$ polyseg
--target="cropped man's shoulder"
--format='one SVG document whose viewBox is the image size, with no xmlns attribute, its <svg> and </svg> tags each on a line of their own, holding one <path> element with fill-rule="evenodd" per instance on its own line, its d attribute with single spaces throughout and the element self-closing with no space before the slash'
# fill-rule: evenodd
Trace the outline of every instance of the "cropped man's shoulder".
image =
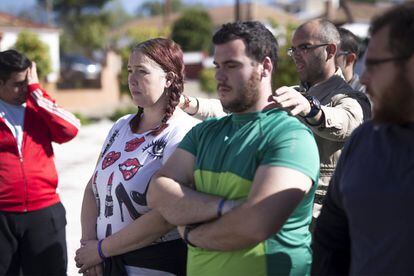
<svg viewBox="0 0 414 276">
<path fill-rule="evenodd" d="M 303 130 L 307 132 L 312 133 L 310 129 L 303 123 L 297 118 L 289 114 L 285 111 L 280 109 L 275 109 L 267 113 L 266 124 L 266 130 L 275 134 L 282 132 L 293 130 Z"/>
</svg>

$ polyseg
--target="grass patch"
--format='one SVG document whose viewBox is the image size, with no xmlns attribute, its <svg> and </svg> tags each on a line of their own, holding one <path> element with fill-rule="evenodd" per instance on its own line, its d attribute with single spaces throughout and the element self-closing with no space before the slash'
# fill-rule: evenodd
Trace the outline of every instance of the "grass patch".
<svg viewBox="0 0 414 276">
<path fill-rule="evenodd" d="M 122 108 L 115 110 L 115 112 L 108 118 L 112 121 L 117 121 L 117 120 L 125 115 L 130 114 L 135 114 L 137 111 L 137 107 L 125 107 L 127 108 Z"/>
</svg>

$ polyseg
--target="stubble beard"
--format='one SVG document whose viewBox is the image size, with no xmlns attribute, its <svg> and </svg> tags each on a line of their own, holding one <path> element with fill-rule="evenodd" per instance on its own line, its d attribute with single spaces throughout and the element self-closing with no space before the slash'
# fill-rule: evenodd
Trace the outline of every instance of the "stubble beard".
<svg viewBox="0 0 414 276">
<path fill-rule="evenodd" d="M 235 99 L 227 103 L 222 103 L 224 109 L 229 111 L 233 113 L 240 113 L 244 112 L 254 106 L 257 102 L 259 98 L 260 92 L 259 93 L 260 74 L 257 72 L 253 72 L 250 77 L 247 83 L 241 88 L 237 91 L 235 91 L 236 95 Z"/>
<path fill-rule="evenodd" d="M 378 108 L 373 107 L 373 122 L 378 123 L 403 124 L 408 122 L 412 116 L 413 111 L 414 107 L 414 89 L 404 73 L 404 70 L 400 70 L 400 72 L 396 73 L 393 80 L 388 87 L 385 88 L 385 91 L 380 100 L 381 102 Z"/>
<path fill-rule="evenodd" d="M 301 81 L 307 83 L 312 86 L 319 82 L 323 77 L 324 74 L 323 69 L 325 65 L 325 61 L 321 55 L 319 55 L 314 57 L 312 61 L 310 61 L 306 68 L 305 75 Z"/>
</svg>

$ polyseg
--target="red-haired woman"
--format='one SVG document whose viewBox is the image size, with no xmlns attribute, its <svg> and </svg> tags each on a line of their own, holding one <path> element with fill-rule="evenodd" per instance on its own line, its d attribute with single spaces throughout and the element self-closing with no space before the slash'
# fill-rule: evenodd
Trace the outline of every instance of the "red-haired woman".
<svg viewBox="0 0 414 276">
<path fill-rule="evenodd" d="M 119 119 L 112 128 L 107 137 L 94 173 L 85 190 L 81 216 L 82 228 L 82 247 L 77 250 L 75 260 L 81 272 L 88 271 L 88 275 L 101 273 L 102 267 L 99 263 L 104 262 L 104 272 L 108 275 L 185 275 L 186 247 L 174 227 L 166 222 L 157 212 L 147 207 L 146 194 L 151 177 L 163 165 L 187 132 L 198 122 L 177 107 L 183 88 L 184 68 L 182 51 L 178 45 L 169 39 L 156 38 L 138 44 L 133 50 L 128 63 L 128 82 L 133 102 L 138 108 L 137 114 L 130 114 Z"/>
</svg>

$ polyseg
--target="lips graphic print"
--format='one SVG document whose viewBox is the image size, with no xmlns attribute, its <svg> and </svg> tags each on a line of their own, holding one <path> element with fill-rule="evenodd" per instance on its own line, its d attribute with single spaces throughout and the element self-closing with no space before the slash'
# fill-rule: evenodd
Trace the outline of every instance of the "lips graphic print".
<svg viewBox="0 0 414 276">
<path fill-rule="evenodd" d="M 110 166 L 120 158 L 121 154 L 120 152 L 110 151 L 105 157 L 102 163 L 102 170 L 103 170 Z"/>
<path fill-rule="evenodd" d="M 127 180 L 131 179 L 138 171 L 142 166 L 138 160 L 137 158 L 130 158 L 123 162 L 124 163 L 119 164 L 119 170 L 120 170 L 122 174 L 124 179 Z"/>
<path fill-rule="evenodd" d="M 144 136 L 139 138 L 135 138 L 129 141 L 125 144 L 125 148 L 123 149 L 127 152 L 130 152 L 136 150 L 145 140 Z"/>
</svg>

